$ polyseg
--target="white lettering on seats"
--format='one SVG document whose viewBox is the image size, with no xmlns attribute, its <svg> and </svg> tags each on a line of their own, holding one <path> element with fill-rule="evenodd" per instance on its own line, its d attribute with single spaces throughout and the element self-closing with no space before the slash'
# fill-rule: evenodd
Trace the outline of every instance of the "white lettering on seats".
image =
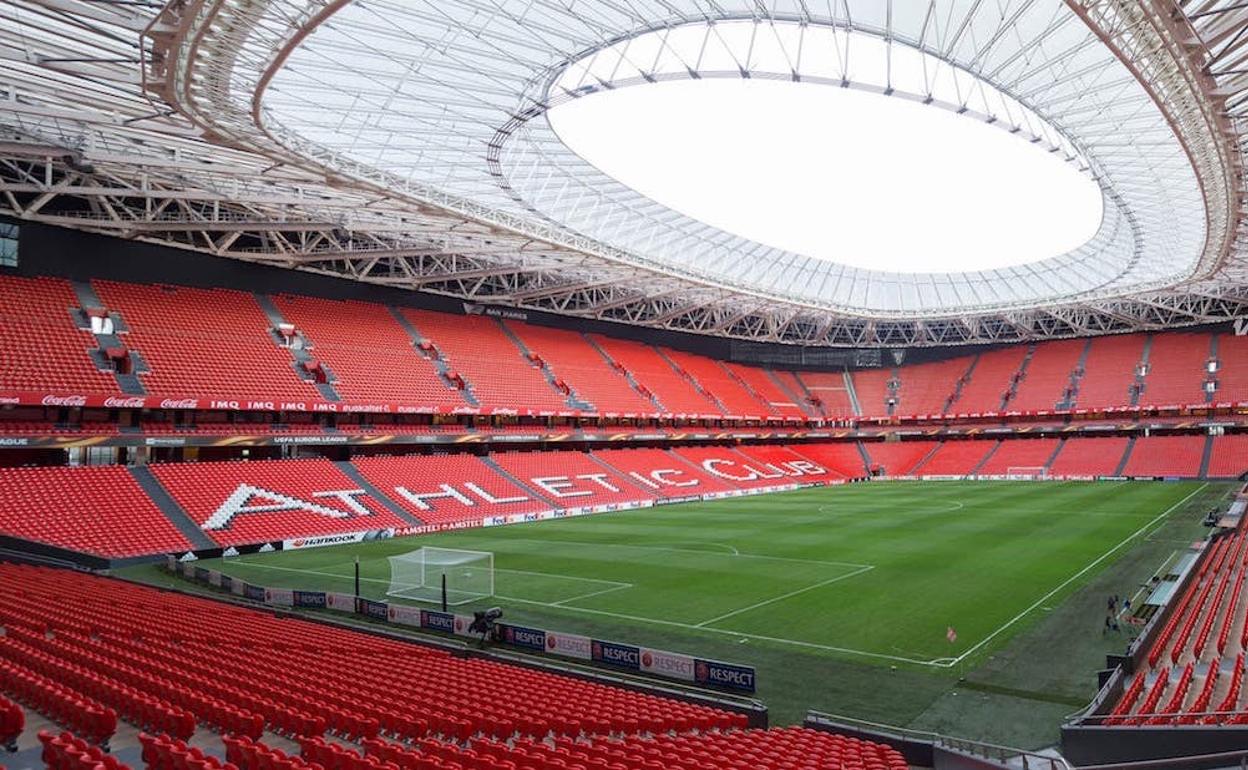
<svg viewBox="0 0 1248 770">
<path fill-rule="evenodd" d="M 285 511 L 304 511 L 332 518 L 349 518 L 352 512 L 325 506 L 293 496 L 275 492 L 248 484 L 241 483 L 201 527 L 206 530 L 217 530 L 227 528 L 234 518 L 239 515 Z M 353 511 L 367 515 L 372 514 L 352 496 L 362 494 L 364 490 L 339 490 L 316 493 L 316 497 L 333 497 L 346 503 Z M 264 504 L 248 505 L 253 497 L 272 501 Z"/>
</svg>

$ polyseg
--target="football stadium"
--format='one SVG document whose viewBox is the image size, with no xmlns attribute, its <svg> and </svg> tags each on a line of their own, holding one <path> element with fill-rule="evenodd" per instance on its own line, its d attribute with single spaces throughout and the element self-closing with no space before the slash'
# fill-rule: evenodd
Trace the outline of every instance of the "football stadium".
<svg viewBox="0 0 1248 770">
<path fill-rule="evenodd" d="M 1021 770 L 1247 768 L 1248 747 L 1248 3 L 1223 0 L 8 0 L 0 4 L 0 770 Z"/>
</svg>

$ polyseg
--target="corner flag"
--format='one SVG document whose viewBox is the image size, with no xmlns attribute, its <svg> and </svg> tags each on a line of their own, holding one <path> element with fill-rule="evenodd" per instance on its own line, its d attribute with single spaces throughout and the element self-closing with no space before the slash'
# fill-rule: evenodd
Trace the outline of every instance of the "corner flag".
<svg viewBox="0 0 1248 770">
<path fill-rule="evenodd" d="M 949 643 L 954 643 L 957 639 L 957 633 L 955 629 L 951 626 L 949 626 L 946 633 L 946 637 Z"/>
</svg>

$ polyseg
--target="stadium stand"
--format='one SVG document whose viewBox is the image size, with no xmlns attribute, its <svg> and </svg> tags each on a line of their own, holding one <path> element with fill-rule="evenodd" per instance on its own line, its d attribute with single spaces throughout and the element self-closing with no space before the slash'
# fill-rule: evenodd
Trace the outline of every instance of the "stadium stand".
<svg viewBox="0 0 1248 770">
<path fill-rule="evenodd" d="M 972 359 L 961 357 L 937 362 L 918 364 L 899 368 L 899 384 L 895 413 L 905 415 L 943 414 L 954 397 L 960 380 L 968 369 Z"/>
<path fill-rule="evenodd" d="M 331 371 L 333 389 L 344 399 L 363 401 L 393 401 L 427 405 L 463 406 L 465 403 L 456 390 L 440 379 L 434 365 L 414 349 L 413 341 L 385 306 L 355 301 L 340 301 L 280 294 L 272 300 L 282 315 L 311 345 L 310 354 Z"/>
<path fill-rule="evenodd" d="M 505 452 L 491 455 L 491 459 L 506 472 L 557 506 L 563 508 L 607 505 L 653 499 L 654 495 L 643 492 L 632 483 L 619 476 L 611 469 L 597 462 L 587 453 L 575 451 L 542 451 L 538 452 Z"/>
<path fill-rule="evenodd" d="M 997 412 L 1001 410 L 1003 401 L 1013 386 L 1028 351 L 1024 346 L 1011 346 L 980 354 L 970 372 L 970 377 L 963 386 L 952 410 L 956 413 L 972 413 Z"/>
<path fill-rule="evenodd" d="M 1059 408 L 1071 395 L 1072 376 L 1087 345 L 1086 340 L 1063 340 L 1036 345 L 1016 389 L 1014 397 L 1005 405 L 1008 411 L 1051 411 Z"/>
<path fill-rule="evenodd" d="M 1012 469 L 1025 468 L 1045 468 L 1060 444 L 1058 439 L 1019 438 L 1004 441 L 986 462 L 978 470 L 979 475 L 1007 475 Z"/>
<path fill-rule="evenodd" d="M 1217 337 L 1219 369 L 1216 374 L 1217 389 L 1214 396 L 1215 402 L 1248 402 L 1248 336 L 1239 336 L 1231 334 L 1222 334 Z"/>
<path fill-rule="evenodd" d="M 864 442 L 863 445 L 867 452 L 870 460 L 869 469 L 873 474 L 878 473 L 892 477 L 912 475 L 918 465 L 938 447 L 938 441 L 906 441 L 904 442 Z"/>
<path fill-rule="evenodd" d="M 70 285 L 62 280 L 50 278 L 23 278 L 0 275 L 0 383 L 15 390 L 113 393 L 117 388 L 111 373 L 100 370 L 87 352 L 99 347 L 91 333 L 77 329 L 70 311 L 79 304 Z"/>
<path fill-rule="evenodd" d="M 1209 478 L 1238 478 L 1248 472 L 1248 434 L 1218 436 L 1214 438 L 1207 474 Z"/>
<path fill-rule="evenodd" d="M 1204 436 L 1150 436 L 1137 439 L 1123 473 L 1130 476 L 1180 476 L 1195 477 L 1199 472 L 1206 440 Z"/>
<path fill-rule="evenodd" d="M 1095 437 L 1091 438 L 1070 438 L 1065 440 L 1060 451 L 1048 470 L 1051 476 L 1108 476 L 1116 474 L 1129 444 L 1129 439 L 1121 437 Z"/>
<path fill-rule="evenodd" d="M 410 525 L 367 494 L 330 461 L 325 459 L 299 459 L 152 465 L 152 472 L 165 489 L 212 539 L 223 546 L 246 544 L 392 527 L 403 528 Z"/>
<path fill-rule="evenodd" d="M 437 524 L 483 518 L 485 516 L 527 513 L 551 509 L 551 504 L 542 500 L 534 491 L 522 488 L 512 481 L 501 476 L 477 456 L 468 454 L 359 457 L 352 463 L 366 479 L 422 522 Z"/>
<path fill-rule="evenodd" d="M 462 658 L 445 651 L 68 571 L 0 564 L 0 620 L 10 632 L 0 639 L 5 688 L 26 687 L 50 718 L 75 726 L 79 736 L 39 734 L 50 767 L 119 770 L 97 746 L 110 714 L 146 731 L 138 737 L 148 768 L 222 768 L 220 759 L 186 743 L 198 724 L 220 732 L 226 760 L 241 770 L 328 767 L 476 768 L 569 767 L 584 754 L 584 766 L 647 770 L 654 767 L 787 768 L 814 761 L 819 767 L 906 768 L 900 753 L 880 745 L 800 728 L 748 729 L 745 715 L 480 658 Z M 295 757 L 267 744 L 269 734 L 296 741 L 301 753 Z M 238 656 L 240 648 L 260 653 Z"/>
<path fill-rule="evenodd" d="M 1135 384 L 1137 366 L 1142 362 L 1146 337 L 1140 334 L 1100 337 L 1092 340 L 1082 376 L 1078 382 L 1075 406 L 1082 409 L 1129 406 L 1133 402 L 1132 389 Z"/>
<path fill-rule="evenodd" d="M 403 308 L 401 312 L 415 327 L 425 340 L 431 342 L 453 372 L 466 380 L 473 394 L 482 406 L 548 412 L 568 410 L 567 397 L 548 381 L 535 363 L 526 359 L 518 345 L 495 319 L 478 316 L 460 316 Z"/>
<path fill-rule="evenodd" d="M 656 348 L 640 343 L 591 335 L 591 339 L 617 364 L 648 392 L 653 394 L 662 405 L 664 413 L 677 414 L 718 416 L 722 412 L 714 403 L 695 388 L 692 382 L 678 373 Z"/>
<path fill-rule="evenodd" d="M 862 478 L 866 473 L 866 465 L 858 442 L 841 442 L 839 443 L 805 444 L 794 446 L 794 451 L 828 469 L 838 476 L 846 478 Z"/>
<path fill-rule="evenodd" d="M 974 473 L 987 456 L 995 450 L 999 442 L 970 440 L 954 440 L 942 442 L 936 452 L 916 469 L 917 474 L 928 476 L 964 476 Z"/>
<path fill-rule="evenodd" d="M 1210 358 L 1211 346 L 1211 335 L 1207 333 L 1172 332 L 1152 335 L 1148 361 L 1149 367 L 1139 401 L 1141 405 L 1166 406 L 1204 403 L 1206 399 L 1202 386 L 1206 378 L 1206 366 Z"/>
<path fill-rule="evenodd" d="M 737 452 L 754 462 L 755 466 L 766 472 L 777 472 L 789 475 L 801 472 L 800 481 L 824 481 L 841 478 L 845 475 L 835 469 L 796 451 L 793 447 L 778 445 L 742 445 L 736 448 Z"/>
<path fill-rule="evenodd" d="M 624 374 L 610 365 L 584 335 L 569 331 L 520 323 L 505 324 L 529 349 L 546 363 L 557 378 L 566 382 L 582 400 L 591 404 L 601 413 L 652 414 L 658 411 L 656 405 L 637 391 L 629 382 Z"/>
<path fill-rule="evenodd" d="M 893 378 L 893 370 L 883 369 L 863 370 L 852 372 L 851 377 L 861 416 L 866 417 L 880 417 L 889 415 L 891 411 L 888 404 L 889 394 L 888 384 Z"/>
<path fill-rule="evenodd" d="M 735 488 L 722 478 L 708 474 L 669 450 L 644 448 L 594 450 L 593 455 L 643 487 L 651 490 L 659 497 L 678 498 L 704 494 L 726 492 Z"/>
<path fill-rule="evenodd" d="M 717 361 L 706 357 L 675 350 L 665 349 L 661 352 L 700 388 L 703 393 L 723 409 L 726 414 L 756 418 L 768 416 L 773 412 L 766 403 L 759 399 Z"/>
<path fill-rule="evenodd" d="M 755 461 L 739 452 L 729 448 L 715 447 L 688 446 L 671 450 L 678 456 L 708 474 L 725 480 L 730 487 L 745 489 L 780 486 L 819 480 L 827 473 L 814 473 L 787 465 L 773 468 L 766 463 Z"/>
<path fill-rule="evenodd" d="M 1241 620 L 1244 610 L 1243 582 L 1248 574 L 1248 537 L 1242 527 L 1233 533 L 1209 541 L 1193 569 L 1195 573 L 1182 594 L 1173 597 L 1174 609 L 1154 637 L 1145 658 L 1105 720 L 1108 725 L 1142 725 L 1243 723 L 1242 681 L 1244 674 L 1244 651 L 1248 638 L 1248 626 Z"/>
<path fill-rule="evenodd" d="M 108 311 L 117 312 L 128 331 L 122 336 L 128 348 L 138 352 L 150 371 L 139 375 L 146 392 L 169 396 L 224 400 L 231 399 L 308 401 L 320 398 L 315 388 L 295 371 L 289 351 L 283 350 L 269 332 L 272 326 L 252 294 L 224 289 L 207 289 L 94 281 L 92 285 Z"/>
<path fill-rule="evenodd" d="M 0 507 L 0 533 L 11 536 L 105 557 L 120 558 L 153 553 L 187 550 L 192 545 L 150 500 L 127 469 L 120 466 L 93 467 L 0 468 L 0 489 L 4 489 L 4 503 Z"/>
<path fill-rule="evenodd" d="M 813 405 L 822 416 L 831 419 L 843 419 L 855 416 L 856 412 L 851 401 L 846 383 L 846 375 L 838 372 L 777 372 L 777 377 L 792 390 L 798 393 L 807 393 L 809 398 L 814 400 Z"/>
<path fill-rule="evenodd" d="M 728 362 L 722 364 L 727 371 L 748 388 L 756 400 L 763 404 L 765 410 L 763 414 L 796 419 L 801 419 L 807 416 L 797 396 L 785 392 L 782 385 L 774 378 L 772 373 L 762 369 Z"/>
</svg>

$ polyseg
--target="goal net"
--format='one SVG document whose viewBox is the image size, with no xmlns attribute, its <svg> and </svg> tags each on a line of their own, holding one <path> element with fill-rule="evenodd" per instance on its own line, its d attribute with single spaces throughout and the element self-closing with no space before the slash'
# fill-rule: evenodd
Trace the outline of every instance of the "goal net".
<svg viewBox="0 0 1248 770">
<path fill-rule="evenodd" d="M 1045 467 L 1041 466 L 1012 466 L 1007 469 L 1007 478 L 1014 480 L 1031 480 L 1047 478 L 1047 471 Z"/>
<path fill-rule="evenodd" d="M 423 547 L 412 552 L 389 557 L 391 575 L 388 596 L 435 603 L 441 603 L 443 580 L 445 576 L 447 604 L 458 605 L 494 595 L 493 553 L 489 552 L 429 547 Z"/>
</svg>

